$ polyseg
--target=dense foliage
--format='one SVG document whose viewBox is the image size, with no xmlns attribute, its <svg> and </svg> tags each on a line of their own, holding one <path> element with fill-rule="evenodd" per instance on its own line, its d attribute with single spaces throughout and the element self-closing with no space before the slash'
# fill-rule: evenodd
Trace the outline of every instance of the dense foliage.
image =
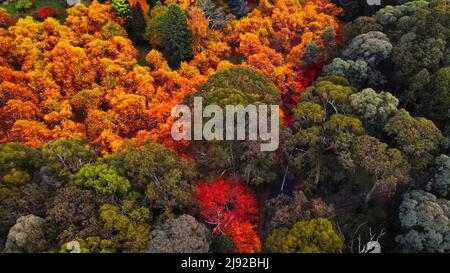
<svg viewBox="0 0 450 273">
<path fill-rule="evenodd" d="M 368 6 L 360 1 L 302 0 L 165 0 L 161 1 L 129 0 L 87 1 L 69 8 L 62 0 L 53 6 L 47 6 L 38 1 L 19 0 L 0 7 L 0 250 L 4 252 L 59 252 L 63 253 L 158 252 L 283 252 L 287 253 L 324 252 L 364 252 L 365 243 L 378 239 L 384 252 L 450 252 L 450 6 L 450 0 L 383 1 L 381 6 Z M 260 151 L 260 139 L 174 141 L 170 130 L 176 119 L 170 115 L 172 108 L 181 103 L 192 106 L 195 97 L 201 97 L 204 105 L 215 104 L 226 113 L 226 106 L 280 105 L 280 146 L 271 152 Z"/>
</svg>

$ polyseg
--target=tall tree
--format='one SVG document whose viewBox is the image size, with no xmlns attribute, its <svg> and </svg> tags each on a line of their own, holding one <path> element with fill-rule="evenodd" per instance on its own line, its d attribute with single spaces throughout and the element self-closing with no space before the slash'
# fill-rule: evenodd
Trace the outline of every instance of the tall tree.
<svg viewBox="0 0 450 273">
<path fill-rule="evenodd" d="M 144 36 L 146 27 L 145 14 L 140 2 L 135 3 L 137 4 L 131 5 L 131 17 L 130 21 L 131 27 L 130 25 L 131 33 L 131 38 L 135 44 L 143 44 L 144 42 Z"/>
<path fill-rule="evenodd" d="M 273 182 L 276 176 L 276 166 L 277 160 L 275 152 L 266 152 L 260 150 L 260 144 L 264 142 L 262 140 L 254 141 L 248 140 L 250 131 L 249 118 L 245 117 L 245 140 L 207 141 L 192 141 L 188 150 L 188 154 L 197 162 L 198 171 L 203 174 L 208 176 L 219 177 L 225 174 L 231 177 L 236 177 L 242 181 L 256 185 Z M 191 105 L 195 96 L 203 97 L 203 105 L 219 105 L 222 109 L 223 113 L 226 113 L 226 105 L 243 106 L 254 104 L 281 105 L 281 99 L 280 92 L 267 77 L 255 70 L 245 67 L 235 66 L 230 68 L 222 70 L 210 76 L 206 82 L 200 86 L 196 92 L 185 97 L 184 101 Z M 236 136 L 237 126 L 234 126 L 234 136 Z"/>
<path fill-rule="evenodd" d="M 164 16 L 160 19 L 158 30 L 162 51 L 170 66 L 174 68 L 178 68 L 182 61 L 188 61 L 193 58 L 193 35 L 187 24 L 187 16 L 184 10 L 183 10 L 177 5 L 173 4 L 167 7 L 168 9 Z"/>
</svg>

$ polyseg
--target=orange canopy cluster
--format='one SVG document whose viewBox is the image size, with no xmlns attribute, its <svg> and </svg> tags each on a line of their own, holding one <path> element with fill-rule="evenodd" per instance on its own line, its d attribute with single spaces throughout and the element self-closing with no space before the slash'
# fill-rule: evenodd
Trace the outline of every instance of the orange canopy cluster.
<svg viewBox="0 0 450 273">
<path fill-rule="evenodd" d="M 43 22 L 36 22 L 31 17 L 0 23 L 0 138 L 2 142 L 18 141 L 37 148 L 52 139 L 77 135 L 100 147 L 102 153 L 118 152 L 124 141 L 139 141 L 151 137 L 174 148 L 170 136 L 171 120 L 170 115 L 171 109 L 208 78 L 211 73 L 238 64 L 255 68 L 271 78 L 283 93 L 300 94 L 306 78 L 300 62 L 306 45 L 310 42 L 322 44 L 322 36 L 328 27 L 339 28 L 335 15 L 341 11 L 326 0 L 295 0 L 275 1 L 261 0 L 260 5 L 247 16 L 239 20 L 234 19 L 221 31 L 208 28 L 209 21 L 199 7 L 191 7 L 188 12 L 188 23 L 194 34 L 194 58 L 188 63 L 183 62 L 178 70 L 171 70 L 159 51 L 153 49 L 147 56 L 148 66 L 137 65 L 137 51 L 123 29 L 123 19 L 117 18 L 109 4 L 100 4 L 95 1 L 88 7 L 79 5 L 68 10 L 68 17 L 63 25 L 53 18 L 48 18 Z M 129 0 L 132 5 L 138 2 Z"/>
<path fill-rule="evenodd" d="M 173 106 L 183 99 L 186 93 L 191 92 L 207 78 L 194 69 L 185 64 L 177 71 L 171 71 L 159 52 L 153 50 L 147 59 L 154 64 L 150 67 L 139 66 L 136 61 L 137 51 L 124 32 L 120 35 L 111 35 L 112 32 L 123 28 L 121 19 L 116 18 L 110 6 L 94 2 L 88 7 L 79 5 L 68 10 L 68 17 L 63 25 L 51 17 L 42 22 L 36 22 L 30 17 L 19 19 L 16 24 L 7 28 L 0 28 L 0 137 L 2 142 L 14 141 L 23 142 L 30 146 L 39 147 L 52 139 L 77 135 L 86 138 L 92 143 L 98 145 L 104 153 L 117 152 L 126 139 L 138 140 L 152 136 L 157 138 L 170 129 L 165 124 Z"/>
</svg>

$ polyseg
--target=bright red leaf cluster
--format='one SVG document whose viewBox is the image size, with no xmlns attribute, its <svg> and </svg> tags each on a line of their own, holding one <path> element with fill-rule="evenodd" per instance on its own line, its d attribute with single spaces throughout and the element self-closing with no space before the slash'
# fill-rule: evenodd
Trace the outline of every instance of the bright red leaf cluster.
<svg viewBox="0 0 450 273">
<path fill-rule="evenodd" d="M 53 15 L 53 11 L 52 7 L 45 6 L 45 7 L 40 8 L 38 12 L 39 18 L 43 20 L 47 18 L 48 17 L 52 17 Z"/>
<path fill-rule="evenodd" d="M 248 187 L 239 181 L 233 181 L 220 179 L 212 183 L 200 183 L 196 185 L 195 193 L 196 197 L 200 204 L 202 218 L 209 224 L 215 226 L 214 233 L 217 235 L 224 233 L 230 236 L 236 247 L 235 251 L 241 253 L 248 253 L 259 252 L 261 249 L 261 243 L 256 231 L 257 225 L 259 218 L 259 211 L 254 192 Z"/>
</svg>

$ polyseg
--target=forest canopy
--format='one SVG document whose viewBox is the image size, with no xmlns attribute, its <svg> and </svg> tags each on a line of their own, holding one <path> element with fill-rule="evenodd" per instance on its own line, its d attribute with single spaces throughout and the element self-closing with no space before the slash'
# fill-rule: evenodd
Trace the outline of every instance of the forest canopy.
<svg viewBox="0 0 450 273">
<path fill-rule="evenodd" d="M 126 252 L 167 253 L 233 253 L 281 252 L 285 253 L 364 252 L 364 248 L 356 248 L 376 238 L 383 252 L 450 252 L 450 148 L 450 0 L 388 1 L 379 6 L 366 6 L 359 1 L 301 0 L 132 0 L 84 1 L 70 7 L 64 0 L 49 6 L 40 0 L 13 0 L 0 7 L 0 252 L 101 253 Z M 280 146 L 275 152 L 260 152 L 258 141 L 244 140 L 210 141 L 174 141 L 170 130 L 176 120 L 171 114 L 173 107 L 182 104 L 191 105 L 194 97 L 201 97 L 205 103 L 219 106 L 280 105 Z"/>
</svg>

